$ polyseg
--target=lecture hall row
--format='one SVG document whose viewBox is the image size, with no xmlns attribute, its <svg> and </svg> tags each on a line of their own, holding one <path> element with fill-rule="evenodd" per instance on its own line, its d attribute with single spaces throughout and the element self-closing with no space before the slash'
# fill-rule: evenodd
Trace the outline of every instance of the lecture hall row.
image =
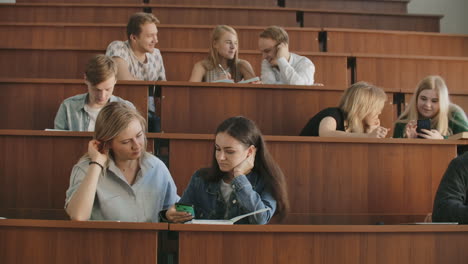
<svg viewBox="0 0 468 264">
<path fill-rule="evenodd" d="M 209 134 L 213 133 L 219 123 L 231 116 L 242 115 L 250 118 L 256 122 L 265 135 L 283 135 L 294 136 L 298 135 L 309 119 L 321 110 L 330 107 L 336 107 L 344 90 L 347 86 L 346 81 L 334 87 L 314 85 L 310 86 L 239 84 L 172 82 L 119 81 L 116 86 L 114 94 L 132 102 L 147 119 L 148 99 L 149 90 L 160 98 L 156 113 L 161 117 L 161 130 L 166 133 L 192 133 Z M 61 102 L 68 97 L 87 92 L 83 80 L 73 79 L 0 79 L 0 111 L 5 114 L 0 116 L 0 129 L 14 129 L 41 130 L 54 127 L 54 119 Z M 385 89 L 388 99 L 380 117 L 383 126 L 392 128 L 398 116 L 412 96 L 414 87 L 406 89 Z M 451 100 L 464 109 L 468 109 L 468 94 L 464 91 L 459 91 L 449 86 L 451 90 Z M 418 80 L 414 80 L 415 86 Z"/>
<path fill-rule="evenodd" d="M 376 12 L 407 13 L 407 5 L 409 0 L 385 0 L 381 1 L 355 0 L 288 0 L 179 0 L 175 2 L 172 0 L 103 0 L 98 3 L 105 4 L 160 4 L 183 5 L 212 5 L 235 6 L 246 6 L 269 7 L 291 7 L 316 9 L 335 10 L 371 11 Z M 35 0 L 34 3 L 83 3 L 97 3 L 97 0 Z M 31 3 L 31 0 L 17 0 L 16 3 Z"/>
<path fill-rule="evenodd" d="M 443 17 L 439 15 L 427 15 L 385 12 L 369 12 L 292 8 L 270 7 L 234 6 L 212 5 L 200 5 L 140 4 L 97 4 L 89 3 L 85 4 L 77 3 L 18 3 L 16 4 L 2 4 L 0 10 L 0 22 L 49 22 L 72 23 L 121 23 L 127 20 L 130 15 L 137 12 L 152 12 L 165 24 L 193 24 L 206 25 L 227 24 L 239 26 L 268 26 L 273 24 L 288 27 L 327 27 L 396 30 L 421 31 L 426 32 L 440 32 L 439 20 Z"/>
<path fill-rule="evenodd" d="M 441 141 L 410 139 L 368 139 L 274 136 L 266 136 L 266 140 L 273 157 L 284 172 L 286 178 L 291 206 L 290 212 L 282 224 L 373 224 L 377 223 L 394 224 L 409 222 L 422 222 L 431 211 L 436 191 L 441 178 L 449 163 L 457 154 L 457 145 L 467 145 L 467 140 L 445 140 Z M 3 147 L 0 153 L 0 215 L 9 218 L 44 219 L 69 219 L 64 210 L 65 192 L 69 185 L 71 168 L 87 150 L 87 144 L 93 134 L 89 132 L 72 132 L 25 130 L 0 130 L 0 143 Z M 199 168 L 210 166 L 213 150 L 214 134 L 148 133 L 148 151 L 152 152 L 165 161 L 177 186 L 180 196 L 186 187 L 192 174 Z M 272 223 L 277 223 L 274 217 Z"/>
<path fill-rule="evenodd" d="M 290 38 L 290 50 L 297 52 L 319 52 L 365 54 L 465 57 L 468 56 L 468 35 L 388 30 L 376 30 L 312 27 L 303 28 L 297 27 L 284 27 Z M 111 41 L 127 39 L 125 19 L 116 24 L 88 23 L 44 23 L 22 22 L 0 22 L 0 33 L 6 38 L 0 44 L 0 48 L 5 49 L 76 49 L 105 50 Z M 167 24 L 161 20 L 162 24 L 158 25 L 158 48 L 165 49 L 207 49 L 208 41 L 214 25 Z M 234 25 L 239 37 L 239 46 L 241 50 L 253 51 L 258 49 L 258 36 L 265 26 L 244 26 Z M 21 38 L 21 42 L 15 41 Z"/>
<path fill-rule="evenodd" d="M 391 264 L 395 263 L 408 264 L 424 262 L 428 264 L 447 263 L 464 263 L 468 256 L 465 245 L 468 228 L 464 226 L 451 225 L 427 226 L 405 225 L 381 226 L 345 226 L 337 225 L 315 226 L 288 225 L 246 226 L 212 226 L 152 223 L 83 222 L 44 220 L 0 220 L 0 262 L 5 263 L 35 263 L 39 264 L 60 263 L 78 264 L 91 262 L 97 264 L 113 263 L 117 264 L 132 263 L 148 264 L 163 263 L 177 263 L 181 264 L 202 263 L 212 264 L 219 263 L 233 264 L 240 263 L 276 264 L 287 263 L 335 263 L 368 264 L 374 263 Z M 176 233 L 179 239 L 173 241 L 174 247 L 168 248 L 166 239 L 169 230 L 173 238 Z"/>
</svg>

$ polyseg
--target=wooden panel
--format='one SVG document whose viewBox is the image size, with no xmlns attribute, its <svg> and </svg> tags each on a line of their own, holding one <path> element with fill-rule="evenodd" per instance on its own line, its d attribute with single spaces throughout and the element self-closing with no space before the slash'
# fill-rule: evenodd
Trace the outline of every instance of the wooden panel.
<svg viewBox="0 0 468 264">
<path fill-rule="evenodd" d="M 34 2 L 35 3 L 76 3 L 87 4 L 85 3 L 94 4 L 98 3 L 103 4 L 140 4 L 144 2 L 144 0 L 98 0 L 100 1 L 94 0 L 16 0 L 16 3 L 24 3 L 29 4 Z M 152 0 L 155 1 L 157 0 Z"/>
<path fill-rule="evenodd" d="M 105 51 L 109 43 L 115 40 L 126 40 L 126 26 L 122 24 L 90 24 L 92 25 L 76 24 L 46 23 L 37 24 L 33 23 L 2 23 L 0 26 L 0 34 L 6 37 L 0 44 L 0 48 L 23 49 L 74 49 L 81 50 L 88 49 Z"/>
<path fill-rule="evenodd" d="M 456 155 L 456 141 L 431 142 L 418 140 L 390 139 L 381 140 L 375 139 L 358 140 L 348 139 L 289 137 L 282 139 L 266 136 L 267 144 L 274 158 L 282 169 L 287 179 L 291 211 L 287 221 L 298 223 L 297 219 L 307 220 L 306 224 L 323 224 L 327 223 L 342 224 L 356 223 L 360 224 L 381 222 L 390 223 L 399 223 L 403 216 L 417 215 L 414 220 L 423 221 L 425 215 L 431 211 L 435 193 L 441 178 L 449 163 Z M 186 139 L 178 137 L 170 139 L 170 171 L 181 195 L 194 171 L 210 164 L 213 153 L 213 138 L 189 139 L 187 134 Z M 193 155 L 188 149 L 197 149 L 197 155 Z M 170 133 L 161 136 L 170 138 Z"/>
<path fill-rule="evenodd" d="M 26 23 L 17 24 L 9 23 L 4 23 L 0 25 L 0 34 L 4 37 L 4 41 L 0 44 L 0 48 L 23 49 L 78 49 L 105 50 L 110 42 L 117 40 L 126 40 L 126 25 L 100 24 L 66 24 L 66 25 L 55 23 L 42 24 Z M 183 25 L 158 25 L 158 48 L 193 49 L 207 49 L 210 44 L 211 32 L 214 26 L 202 25 L 197 26 Z M 288 32 L 290 40 L 289 49 L 293 51 L 319 52 L 318 41 L 318 33 L 321 29 L 307 28 L 285 28 Z M 236 26 L 235 28 L 239 36 L 239 48 L 243 50 L 258 50 L 258 36 L 265 27 Z M 19 39 L 23 40 L 20 42 L 16 41 Z"/>
<path fill-rule="evenodd" d="M 210 46 L 211 32 L 214 26 L 205 26 L 201 25 L 197 26 L 167 25 L 158 26 L 159 31 L 158 36 L 159 41 L 158 45 L 162 48 L 189 49 L 206 49 Z M 304 28 L 290 27 L 285 29 L 288 33 L 290 41 L 289 47 L 291 51 L 295 52 L 299 51 L 306 52 L 319 52 L 318 33 L 321 30 L 317 28 Z M 234 27 L 238 34 L 240 50 L 258 50 L 258 42 L 259 34 L 263 31 L 264 27 L 242 26 L 234 26 Z"/>
<path fill-rule="evenodd" d="M 204 86 L 187 83 L 176 85 L 161 83 L 163 100 L 161 104 L 162 130 L 167 133 L 213 133 L 221 122 L 231 116 L 242 115 L 254 120 L 265 134 L 272 135 L 298 135 L 310 118 L 323 109 L 337 106 L 344 90 L 331 90 L 321 86 L 312 86 L 301 88 L 290 86 L 284 88 L 262 85 L 220 85 L 208 84 Z M 389 100 L 385 107 L 381 116 L 382 125 L 391 128 L 396 118 L 396 113 L 392 104 L 393 93 L 388 93 Z"/>
<path fill-rule="evenodd" d="M 58 132 L 28 131 L 13 133 L 8 133 L 3 130 L 0 139 L 1 148 L 0 157 L 0 213 L 7 218 L 16 217 L 54 219 L 64 219 L 65 215 L 63 208 L 65 201 L 65 193 L 68 188 L 71 169 L 87 150 L 87 145 L 93 134 L 85 132 Z M 148 144 L 149 150 L 153 151 L 153 141 L 149 140 Z"/>
<path fill-rule="evenodd" d="M 74 23 L 126 23 L 129 17 L 134 13 L 143 11 L 143 5 L 93 4 L 13 4 L 2 4 L 2 8 L 0 8 L 0 21 L 5 22 L 51 22 Z"/>
<path fill-rule="evenodd" d="M 168 224 L 153 224 L 154 230 L 149 229 L 126 228 L 130 224 L 114 223 L 105 223 L 105 226 L 97 222 L 85 222 L 77 223 L 70 221 L 10 220 L 2 220 L 0 227 L 0 263 L 68 263 L 72 264 L 93 263 L 143 263 L 152 264 L 157 263 L 158 253 L 158 229 L 163 229 Z M 16 226 L 19 222 L 24 226 Z"/>
<path fill-rule="evenodd" d="M 4 58 L 0 62 L 0 78 L 43 78 L 80 79 L 83 75 L 83 68 L 91 56 L 100 53 L 104 53 L 104 50 L 80 50 L 30 49 L 0 49 L 0 57 Z M 315 82 L 324 84 L 328 86 L 341 89 L 348 86 L 347 59 L 346 55 L 319 53 L 307 53 L 301 52 L 300 54 L 308 57 L 315 65 L 316 70 L 315 75 Z M 205 58 L 209 50 L 163 49 L 161 51 L 163 57 L 167 80 L 176 81 L 185 81 L 189 79 L 193 66 L 196 62 Z M 240 51 L 240 58 L 244 59 L 250 62 L 256 74 L 260 76 L 262 58 L 260 52 L 254 51 Z"/>
<path fill-rule="evenodd" d="M 285 0 L 286 7 L 293 8 L 293 7 L 300 8 L 323 9 L 331 10 L 352 11 L 365 11 L 385 13 L 407 13 L 407 2 L 399 1 L 356 1 L 358 0 L 349 1 L 343 0 L 339 1 L 321 0 L 317 1 L 305 0 Z"/>
<path fill-rule="evenodd" d="M 468 254 L 464 246 L 468 230 L 462 226 L 445 226 L 441 228 L 430 227 L 426 228 L 419 226 L 414 227 L 402 226 L 365 226 L 361 227 L 353 226 L 256 226 L 256 230 L 241 231 L 241 226 L 219 227 L 191 225 L 171 225 L 170 229 L 179 231 L 179 264 L 192 263 L 194 258 L 201 263 L 269 263 L 304 263 L 304 259 L 308 263 L 339 263 L 362 264 L 380 263 L 384 264 L 403 263 L 407 264 L 418 263 L 436 264 L 441 263 L 465 263 Z"/>
<path fill-rule="evenodd" d="M 347 87 L 349 83 L 348 79 L 347 64 L 347 58 L 346 54 L 341 55 L 339 54 L 312 53 L 305 53 L 303 52 L 299 54 L 309 58 L 315 64 L 315 83 L 321 83 L 332 89 L 337 89 L 341 90 Z M 167 80 L 185 81 L 189 79 L 194 64 L 198 61 L 203 59 L 207 56 L 208 52 L 207 50 L 175 50 L 166 49 L 161 51 L 164 59 Z M 240 51 L 239 57 L 250 62 L 256 74 L 259 76 L 261 75 L 261 64 L 262 58 L 260 52 L 244 51 Z"/>
<path fill-rule="evenodd" d="M 423 33 L 409 32 L 387 31 L 355 30 L 331 29 L 326 28 L 327 36 L 327 52 L 334 52 L 381 54 L 423 55 L 428 56 L 468 56 L 468 36 L 466 35 Z"/>
<path fill-rule="evenodd" d="M 468 59 L 463 58 L 445 57 L 399 57 L 381 56 L 377 55 L 373 56 L 365 56 L 357 55 L 357 80 L 363 80 L 368 81 L 389 90 L 399 89 L 402 93 L 413 93 L 419 81 L 429 75 L 439 75 L 444 78 L 449 89 L 449 93 L 462 94 L 467 94 L 466 85 L 468 81 L 468 75 L 464 74 L 468 71 Z"/>
<path fill-rule="evenodd" d="M 0 60 L 0 78 L 47 78 L 70 79 L 79 79 L 83 78 L 84 67 L 89 60 L 94 55 L 104 53 L 106 50 L 60 50 L 12 49 L 0 49 L 0 56 L 3 60 Z"/>
<path fill-rule="evenodd" d="M 152 13 L 156 15 L 161 22 L 165 24 L 191 24 L 210 25 L 223 24 L 238 25 L 261 26 L 268 26 L 273 24 L 283 26 L 296 26 L 300 25 L 296 21 L 296 10 L 292 9 L 275 8 L 211 6 L 156 5 L 152 5 L 84 4 L 55 4 L 51 5 L 39 4 L 4 4 L 0 10 L 0 21 L 5 22 L 51 22 L 74 23 L 126 23 L 130 15 L 136 12 L 142 12 L 144 7 L 152 9 Z"/>
<path fill-rule="evenodd" d="M 83 81 L 79 80 L 69 81 L 59 80 L 41 81 L 27 80 L 15 82 L 11 82 L 7 80 L 0 80 L 0 110 L 3 114 L 0 117 L 0 129 L 23 129 L 42 130 L 48 128 L 54 128 L 54 120 L 57 112 L 62 101 L 69 97 L 87 92 L 87 88 Z M 118 84 L 115 86 L 114 95 L 121 97 L 132 102 L 142 115 L 147 119 L 148 107 L 148 82 L 140 82 L 140 84 L 126 84 Z"/>
<path fill-rule="evenodd" d="M 291 27 L 300 26 L 296 19 L 296 10 L 292 9 L 279 8 L 237 7 L 213 6 L 207 5 L 207 6 L 155 5 L 150 5 L 152 8 L 152 12 L 163 24 L 188 24 L 211 25 L 224 24 L 242 26 L 264 26 L 277 25 L 285 27 Z"/>
<path fill-rule="evenodd" d="M 371 29 L 396 30 L 418 31 L 433 32 L 439 32 L 440 29 L 439 23 L 441 16 L 417 15 L 391 14 L 375 13 L 360 13 L 324 11 L 312 10 L 306 10 L 304 13 L 304 27 L 327 27 L 348 28 Z"/>
</svg>

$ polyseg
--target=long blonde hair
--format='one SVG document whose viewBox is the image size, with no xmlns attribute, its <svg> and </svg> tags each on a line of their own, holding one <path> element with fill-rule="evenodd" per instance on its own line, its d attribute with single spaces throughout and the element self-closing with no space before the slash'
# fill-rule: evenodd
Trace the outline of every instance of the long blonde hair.
<svg viewBox="0 0 468 264">
<path fill-rule="evenodd" d="M 347 123 L 347 132 L 364 133 L 365 129 L 363 123 L 363 119 L 370 114 L 376 113 L 382 110 L 387 99 L 387 96 L 384 91 L 380 88 L 365 82 L 357 82 L 349 87 L 345 92 L 342 97 L 339 104 L 339 108 L 344 112 Z"/>
<path fill-rule="evenodd" d="M 103 143 L 103 148 L 108 147 L 112 140 L 128 127 L 131 122 L 138 119 L 143 131 L 146 131 L 146 121 L 137 110 L 122 102 L 111 102 L 104 106 L 99 113 L 96 119 L 95 128 L 93 138 Z M 146 150 L 147 144 L 146 134 L 144 134 L 144 150 Z M 114 155 L 111 149 L 109 152 L 109 158 L 114 159 Z M 89 158 L 88 154 L 86 154 L 81 158 L 84 159 Z M 108 161 L 104 166 L 108 168 Z"/>
<path fill-rule="evenodd" d="M 218 51 L 215 47 L 215 43 L 222 37 L 224 33 L 228 32 L 234 34 L 238 40 L 237 32 L 231 27 L 226 25 L 217 25 L 213 30 L 211 35 L 209 55 L 205 61 L 204 65 L 207 70 L 212 70 L 217 68 L 220 63 L 220 57 Z M 239 60 L 238 61 L 238 56 L 239 46 L 238 46 L 235 54 L 233 59 L 228 60 L 228 66 L 230 70 L 231 75 L 234 80 L 238 80 L 239 78 L 237 69 Z"/>
<path fill-rule="evenodd" d="M 404 112 L 403 112 L 395 123 L 406 123 L 412 120 L 420 119 L 417 107 L 418 98 L 421 92 L 425 90 L 433 90 L 437 93 L 439 102 L 439 110 L 437 114 L 431 118 L 431 127 L 439 131 L 441 135 L 446 136 L 453 134 L 448 124 L 450 119 L 453 122 L 458 123 L 453 117 L 452 113 L 457 112 L 464 113 L 464 111 L 458 106 L 450 102 L 448 90 L 445 82 L 441 76 L 433 75 L 423 78 L 418 84 L 414 94 Z"/>
</svg>

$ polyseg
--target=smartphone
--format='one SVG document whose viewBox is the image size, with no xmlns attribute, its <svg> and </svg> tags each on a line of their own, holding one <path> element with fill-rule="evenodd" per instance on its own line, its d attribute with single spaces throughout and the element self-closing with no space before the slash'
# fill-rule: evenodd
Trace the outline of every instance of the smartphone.
<svg viewBox="0 0 468 264">
<path fill-rule="evenodd" d="M 422 120 L 417 120 L 417 125 L 416 132 L 418 133 L 422 133 L 421 129 L 431 130 L 431 120 L 429 119 L 420 119 Z M 419 136 L 418 136 L 418 138 L 423 138 Z"/>
<path fill-rule="evenodd" d="M 177 203 L 175 205 L 176 211 L 181 212 L 187 212 L 191 214 L 191 215 L 195 217 L 195 213 L 194 206 L 189 204 Z"/>
</svg>

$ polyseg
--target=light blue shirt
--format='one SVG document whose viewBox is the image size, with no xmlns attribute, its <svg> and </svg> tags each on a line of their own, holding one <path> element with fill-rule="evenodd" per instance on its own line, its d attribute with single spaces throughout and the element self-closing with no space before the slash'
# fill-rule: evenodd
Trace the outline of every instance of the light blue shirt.
<svg viewBox="0 0 468 264">
<path fill-rule="evenodd" d="M 163 162 L 153 155 L 145 152 L 140 159 L 140 170 L 137 175 L 133 185 L 129 185 L 126 179 L 120 170 L 116 166 L 112 159 L 109 160 L 109 165 L 105 172 L 100 175 L 97 186 L 96 194 L 91 214 L 90 220 L 113 220 L 125 222 L 159 222 L 159 212 L 168 208 L 179 200 L 175 184 L 167 168 Z M 70 179 L 70 186 L 66 193 L 65 208 L 85 177 L 89 166 L 90 158 L 86 159 L 82 159 L 73 167 Z"/>
<path fill-rule="evenodd" d="M 90 120 L 89 115 L 84 108 L 88 100 L 88 93 L 85 93 L 70 97 L 64 100 L 60 106 L 55 118 L 54 125 L 55 129 L 75 131 L 88 131 L 88 128 Z M 113 95 L 110 98 L 109 102 L 123 102 L 135 108 L 132 103 L 121 98 Z"/>
</svg>

